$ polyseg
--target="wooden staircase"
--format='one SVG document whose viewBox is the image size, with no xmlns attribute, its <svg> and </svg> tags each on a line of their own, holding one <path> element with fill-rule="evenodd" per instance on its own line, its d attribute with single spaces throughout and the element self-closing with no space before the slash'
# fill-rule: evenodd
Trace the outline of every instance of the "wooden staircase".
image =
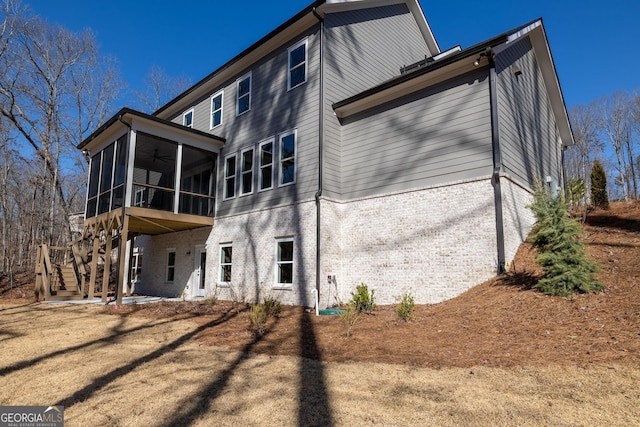
<svg viewBox="0 0 640 427">
<path fill-rule="evenodd" d="M 128 231 L 129 218 L 119 209 L 85 220 L 83 235 L 65 247 L 53 247 L 43 244 L 38 247 L 35 268 L 36 275 L 35 292 L 36 300 L 69 300 L 86 298 L 92 301 L 97 295 L 106 303 L 109 295 L 115 295 L 117 304 L 122 304 L 123 285 L 127 286 L 126 295 L 130 292 L 131 281 L 125 266 L 127 255 L 127 242 L 138 234 Z M 112 274 L 112 255 L 115 251 L 117 254 L 116 274 Z M 133 252 L 133 242 L 128 249 Z M 101 283 L 98 275 L 102 277 Z"/>
<path fill-rule="evenodd" d="M 40 245 L 38 249 L 36 263 L 36 278 L 35 293 L 37 301 L 46 300 L 57 300 L 61 301 L 68 300 L 79 300 L 84 298 L 83 285 L 85 281 L 85 277 L 79 277 L 82 272 L 86 277 L 86 271 L 83 263 L 75 246 L 78 242 L 74 242 L 65 248 L 59 247 L 50 247 L 45 244 Z"/>
<path fill-rule="evenodd" d="M 58 275 L 59 285 L 57 289 L 49 298 L 49 300 L 76 300 L 83 299 L 76 275 L 75 268 L 73 264 L 56 265 L 56 271 Z"/>
</svg>

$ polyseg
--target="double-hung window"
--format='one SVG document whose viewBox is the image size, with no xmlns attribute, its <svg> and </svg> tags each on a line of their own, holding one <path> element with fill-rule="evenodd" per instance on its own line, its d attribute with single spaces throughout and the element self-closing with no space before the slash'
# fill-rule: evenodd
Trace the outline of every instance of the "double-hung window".
<svg viewBox="0 0 640 427">
<path fill-rule="evenodd" d="M 250 110 L 251 106 L 252 73 L 250 73 L 237 80 L 236 86 L 237 94 L 236 100 L 237 102 L 237 110 L 236 114 L 239 115 L 243 114 Z"/>
<path fill-rule="evenodd" d="M 279 141 L 279 185 L 281 186 L 295 183 L 296 170 L 296 131 L 291 131 L 280 136 Z"/>
<path fill-rule="evenodd" d="M 220 254 L 220 282 L 224 284 L 228 284 L 231 282 L 232 272 L 232 245 L 221 245 Z"/>
<path fill-rule="evenodd" d="M 306 39 L 298 43 L 288 49 L 288 90 L 292 89 L 303 84 L 307 81 L 307 64 L 308 60 L 307 53 L 308 40 Z"/>
<path fill-rule="evenodd" d="M 293 283 L 294 261 L 293 255 L 294 253 L 294 245 L 293 238 L 276 239 L 276 280 L 275 287 L 291 287 Z"/>
<path fill-rule="evenodd" d="M 259 146 L 259 190 L 265 190 L 273 187 L 273 164 L 274 158 L 273 153 L 275 139 L 271 139 L 261 143 Z"/>
<path fill-rule="evenodd" d="M 236 154 L 225 157 L 224 178 L 224 199 L 229 199 L 235 197 L 236 181 Z"/>
<path fill-rule="evenodd" d="M 173 283 L 175 278 L 176 253 L 176 249 L 167 249 L 167 253 L 166 276 L 166 282 Z"/>
<path fill-rule="evenodd" d="M 193 126 L 193 116 L 194 112 L 193 109 L 191 109 L 183 114 L 183 125 L 186 127 L 192 128 Z"/>
<path fill-rule="evenodd" d="M 211 99 L 211 109 L 210 128 L 212 129 L 222 124 L 223 104 L 223 98 L 224 92 L 220 91 L 214 95 Z"/>
<path fill-rule="evenodd" d="M 240 190 L 240 195 L 251 194 L 253 191 L 254 149 L 249 147 L 241 152 L 241 167 Z"/>
</svg>

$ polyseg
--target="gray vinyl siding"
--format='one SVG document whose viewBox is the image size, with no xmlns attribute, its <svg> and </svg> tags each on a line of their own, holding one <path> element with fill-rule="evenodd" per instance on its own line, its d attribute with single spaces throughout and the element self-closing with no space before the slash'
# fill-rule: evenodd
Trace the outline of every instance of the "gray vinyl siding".
<svg viewBox="0 0 640 427">
<path fill-rule="evenodd" d="M 216 216 L 225 216 L 263 208 L 288 204 L 313 198 L 318 186 L 319 78 L 319 25 L 295 38 L 257 63 L 251 68 L 245 70 L 219 88 L 203 96 L 194 106 L 194 128 L 226 138 L 226 143 L 220 154 L 217 175 Z M 277 165 L 278 148 L 274 154 L 274 186 L 271 190 L 258 191 L 258 160 L 257 153 L 260 142 L 273 137 L 277 148 L 279 136 L 291 130 L 297 130 L 296 161 L 296 184 L 279 187 Z M 224 173 L 224 157 L 235 153 L 239 159 L 241 151 L 252 147 L 254 152 L 253 193 L 239 197 L 239 160 L 236 178 L 236 197 L 228 200 L 223 200 Z M 307 83 L 287 91 L 288 61 L 288 48 L 308 36 L 308 58 Z M 236 80 L 250 72 L 252 74 L 250 111 L 236 117 Z M 224 88 L 222 125 L 210 130 L 211 97 Z M 181 123 L 182 113 L 172 120 Z"/>
<path fill-rule="evenodd" d="M 515 43 L 504 51 L 499 53 L 496 59 L 496 70 L 498 74 L 498 85 L 499 132 L 504 172 L 531 186 L 536 178 L 543 180 L 548 175 L 558 182 L 562 183 L 561 150 L 555 117 L 553 113 L 541 73 L 529 40 L 525 38 Z M 513 73 L 517 69 L 523 72 L 518 77 Z"/>
<path fill-rule="evenodd" d="M 369 8 L 346 12 L 326 14 L 325 19 L 327 46 L 326 56 L 328 85 L 337 96 L 343 99 L 361 92 L 398 75 L 402 66 L 417 62 L 431 55 L 413 16 L 409 11 L 406 5 L 402 3 L 383 7 Z"/>
<path fill-rule="evenodd" d="M 341 127 L 331 108 L 331 104 L 376 86 L 383 82 L 399 75 L 402 66 L 412 64 L 431 55 L 413 16 L 404 3 L 382 7 L 368 8 L 346 12 L 325 14 L 325 90 L 326 94 L 325 111 L 324 163 L 323 194 L 329 197 L 339 197 L 341 184 Z"/>
<path fill-rule="evenodd" d="M 486 71 L 481 70 L 449 81 L 355 116 L 344 121 L 341 164 L 342 171 L 341 196 L 346 199 L 372 196 L 392 192 L 411 190 L 473 178 L 490 176 L 492 169 L 492 155 L 488 81 Z"/>
</svg>

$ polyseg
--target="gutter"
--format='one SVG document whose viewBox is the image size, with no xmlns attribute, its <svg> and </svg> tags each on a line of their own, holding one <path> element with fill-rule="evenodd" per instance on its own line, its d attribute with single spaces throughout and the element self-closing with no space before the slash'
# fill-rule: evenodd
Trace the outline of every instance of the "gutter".
<svg viewBox="0 0 640 427">
<path fill-rule="evenodd" d="M 318 188 L 315 194 L 316 214 L 316 280 L 315 297 L 316 313 L 318 313 L 320 292 L 321 274 L 321 207 L 320 200 L 323 190 L 323 171 L 324 137 L 324 124 L 325 120 L 324 107 L 324 58 L 323 54 L 324 44 L 324 19 L 319 15 L 314 7 L 312 11 L 314 15 L 318 20 L 320 24 L 320 37 L 319 60 L 320 74 L 319 83 L 320 101 L 319 105 L 318 156 Z"/>
<path fill-rule="evenodd" d="M 326 0 L 316 0 L 310 5 L 306 7 L 301 11 L 253 44 L 220 67 L 203 78 L 190 88 L 170 101 L 151 114 L 156 116 L 164 112 L 176 104 L 181 100 L 197 91 L 203 85 L 217 74 L 224 70 L 228 69 L 250 53 L 289 27 L 309 13 L 312 13 L 317 16 L 316 8 L 321 6 L 326 3 Z"/>
<path fill-rule="evenodd" d="M 504 233 L 504 224 L 500 175 L 502 171 L 502 158 L 500 146 L 499 123 L 497 99 L 497 76 L 495 60 L 495 53 L 491 47 L 487 47 L 484 55 L 488 58 L 489 64 L 489 80 L 490 102 L 491 125 L 493 156 L 493 166 L 492 183 L 494 190 L 494 200 L 496 223 L 497 261 L 497 273 L 502 275 L 506 270 L 505 240 Z"/>
<path fill-rule="evenodd" d="M 449 55 L 430 63 L 426 66 L 420 68 L 415 71 L 401 75 L 360 93 L 335 103 L 331 106 L 338 116 L 341 117 L 340 109 L 351 104 L 363 101 L 372 96 L 388 90 L 393 90 L 405 83 L 409 83 L 416 78 L 433 72 L 453 64 L 462 60 L 474 58 L 497 46 L 507 43 L 512 35 L 528 27 L 539 20 L 535 20 L 528 23 L 503 33 L 490 39 Z"/>
</svg>

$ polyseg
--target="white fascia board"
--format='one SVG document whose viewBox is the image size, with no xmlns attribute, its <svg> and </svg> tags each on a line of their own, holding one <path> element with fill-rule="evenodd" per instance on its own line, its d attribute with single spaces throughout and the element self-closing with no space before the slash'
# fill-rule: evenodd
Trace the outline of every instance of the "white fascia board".
<svg viewBox="0 0 640 427">
<path fill-rule="evenodd" d="M 122 123 L 117 121 L 106 129 L 97 137 L 91 141 L 85 146 L 81 149 L 84 151 L 88 151 L 90 153 L 95 153 L 100 151 L 113 142 L 117 139 L 126 134 L 130 130 Z"/>
<path fill-rule="evenodd" d="M 568 146 L 575 145 L 575 142 L 560 84 L 542 21 L 539 20 L 509 36 L 505 49 L 510 44 L 524 37 L 528 36 L 532 44 L 535 56 L 541 71 L 560 134 L 563 146 Z"/>
<path fill-rule="evenodd" d="M 325 13 L 331 13 L 349 11 L 398 4 L 406 4 L 413 16 L 423 36 L 432 55 L 440 54 L 440 50 L 422 9 L 417 0 L 326 0 Z"/>
</svg>

